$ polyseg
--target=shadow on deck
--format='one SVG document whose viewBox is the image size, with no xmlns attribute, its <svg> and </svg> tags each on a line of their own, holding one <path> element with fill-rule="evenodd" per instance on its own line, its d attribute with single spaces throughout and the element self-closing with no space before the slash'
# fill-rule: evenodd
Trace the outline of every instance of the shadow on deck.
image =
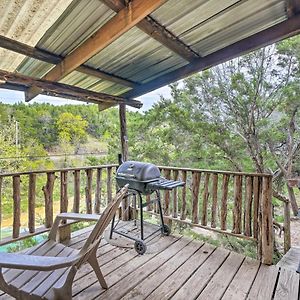
<svg viewBox="0 0 300 300">
<path fill-rule="evenodd" d="M 103 238 L 98 251 L 98 257 L 101 268 L 109 287 L 109 290 L 103 290 L 100 286 L 92 269 L 87 265 L 80 269 L 73 284 L 73 299 L 156 299 L 234 299 L 299 299 L 299 276 L 296 272 L 275 266 L 264 266 L 257 261 L 233 252 L 184 237 L 171 235 L 167 237 L 153 237 L 152 250 L 141 256 L 136 253 L 134 249 L 128 248 L 120 248 L 110 244 Z M 81 248 L 91 228 L 87 228 L 73 233 L 72 238 L 68 245 L 75 248 Z M 0 299 L 13 299 L 2 293 Z"/>
</svg>

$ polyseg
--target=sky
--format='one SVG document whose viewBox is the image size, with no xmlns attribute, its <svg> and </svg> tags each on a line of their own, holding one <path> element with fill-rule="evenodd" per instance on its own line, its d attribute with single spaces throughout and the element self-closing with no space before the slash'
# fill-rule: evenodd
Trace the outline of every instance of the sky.
<svg viewBox="0 0 300 300">
<path fill-rule="evenodd" d="M 159 100 L 161 95 L 165 97 L 170 97 L 170 88 L 167 86 L 161 88 L 149 93 L 135 99 L 141 100 L 143 104 L 142 111 L 146 111 L 150 109 L 153 104 Z M 20 91 L 11 91 L 13 90 L 0 89 L 0 102 L 10 104 L 21 102 L 25 102 L 24 97 L 24 93 Z M 83 102 L 54 97 L 42 95 L 39 95 L 33 100 L 29 103 L 49 103 L 54 105 L 73 104 L 83 104 Z M 129 107 L 130 110 L 137 111 L 137 109 L 131 108 Z"/>
</svg>

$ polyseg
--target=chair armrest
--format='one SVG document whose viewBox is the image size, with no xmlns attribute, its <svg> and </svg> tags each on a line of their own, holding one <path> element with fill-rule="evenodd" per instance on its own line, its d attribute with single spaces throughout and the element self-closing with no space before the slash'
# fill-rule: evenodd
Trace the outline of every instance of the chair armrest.
<svg viewBox="0 0 300 300">
<path fill-rule="evenodd" d="M 94 214 L 89 214 L 71 213 L 61 213 L 56 216 L 56 217 L 49 234 L 49 239 L 56 241 L 57 232 L 59 225 L 62 220 L 67 220 L 86 221 L 98 221 L 100 217 L 100 215 Z"/>
<path fill-rule="evenodd" d="M 100 215 L 94 214 L 90 214 L 72 213 L 61 213 L 57 215 L 57 219 L 58 218 L 61 220 L 66 220 L 66 219 L 70 220 L 87 221 L 98 221 L 100 217 Z"/>
<path fill-rule="evenodd" d="M 63 268 L 71 266 L 80 258 L 79 256 L 63 257 L 38 256 L 22 254 L 9 253 L 0 253 L 0 268 L 8 268 L 17 269 L 30 270 L 45 271 L 49 271 Z"/>
</svg>

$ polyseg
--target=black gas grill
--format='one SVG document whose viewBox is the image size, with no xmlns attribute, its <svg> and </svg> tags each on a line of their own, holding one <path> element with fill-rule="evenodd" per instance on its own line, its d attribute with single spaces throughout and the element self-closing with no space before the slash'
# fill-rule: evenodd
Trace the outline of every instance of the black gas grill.
<svg viewBox="0 0 300 300">
<path fill-rule="evenodd" d="M 151 201 L 152 204 L 157 202 L 160 216 L 160 223 L 159 229 L 163 235 L 170 235 L 170 228 L 166 225 L 164 223 L 159 190 L 170 190 L 184 185 L 185 183 L 181 181 L 168 180 L 162 177 L 161 177 L 159 168 L 153 164 L 134 161 L 128 161 L 121 164 L 117 170 L 116 179 L 119 188 L 121 188 L 127 184 L 129 184 L 129 191 L 133 194 L 138 195 L 140 212 L 140 240 L 115 229 L 115 218 L 113 218 L 110 236 L 111 239 L 114 231 L 115 232 L 130 239 L 135 240 L 135 248 L 138 253 L 141 254 L 145 253 L 146 249 L 145 239 L 150 236 L 144 237 L 143 216 L 143 208 L 149 204 L 149 202 L 143 203 L 142 195 L 149 195 L 156 192 L 156 198 Z M 155 233 L 155 230 L 151 235 Z"/>
</svg>

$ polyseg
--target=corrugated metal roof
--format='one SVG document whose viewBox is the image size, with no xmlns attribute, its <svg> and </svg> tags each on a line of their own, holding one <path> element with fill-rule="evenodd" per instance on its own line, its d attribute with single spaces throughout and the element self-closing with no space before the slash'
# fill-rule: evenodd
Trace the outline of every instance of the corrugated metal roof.
<svg viewBox="0 0 300 300">
<path fill-rule="evenodd" d="M 170 0 L 150 15 L 157 21 L 200 55 L 205 56 L 235 42 L 280 22 L 287 18 L 285 0 Z M 0 9 L 3 16 L 0 20 L 0 34 L 46 50 L 59 55 L 66 56 L 81 44 L 112 17 L 116 14 L 99 0 L 24 0 L 20 1 L 0 0 Z M 86 65 L 138 83 L 144 83 L 183 66 L 188 62 L 149 36 L 138 28 L 134 27 L 89 60 Z M 10 53 L 0 49 L 0 69 L 14 70 L 30 76 L 41 77 L 51 69 L 53 65 L 30 58 L 22 60 L 22 56 Z M 118 95 L 130 89 L 121 85 L 74 71 L 60 82 L 71 84 L 88 89 Z"/>
<path fill-rule="evenodd" d="M 54 24 L 57 19 L 63 12 L 71 2 L 73 0 L 20 0 L 16 1 L 10 0 L 0 0 L 0 34 L 34 47 L 48 29 Z M 0 69 L 11 71 L 14 71 L 25 57 L 23 55 L 19 55 L 13 52 L 0 48 Z"/>
</svg>

